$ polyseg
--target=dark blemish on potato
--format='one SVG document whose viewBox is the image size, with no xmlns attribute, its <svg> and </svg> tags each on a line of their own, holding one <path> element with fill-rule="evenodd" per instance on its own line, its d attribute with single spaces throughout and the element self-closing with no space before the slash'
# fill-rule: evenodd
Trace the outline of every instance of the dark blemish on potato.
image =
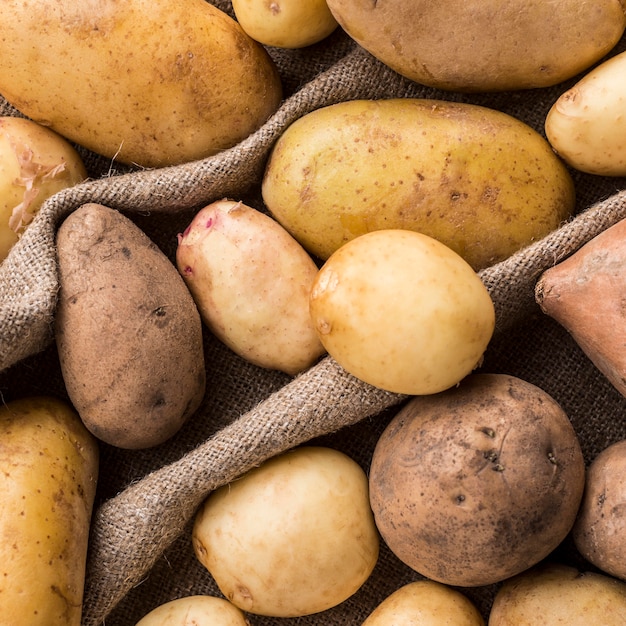
<svg viewBox="0 0 626 626">
<path fill-rule="evenodd" d="M 549 451 L 547 455 L 548 457 L 549 462 L 554 465 L 557 465 L 557 461 L 553 451 Z"/>
<path fill-rule="evenodd" d="M 491 462 L 496 462 L 498 459 L 498 453 L 496 450 L 492 449 L 484 452 L 483 455 L 485 459 Z"/>
<path fill-rule="evenodd" d="M 455 503 L 458 505 L 460 505 L 464 503 L 466 499 L 466 497 L 462 494 L 458 494 L 455 498 Z"/>
<path fill-rule="evenodd" d="M 169 318 L 167 315 L 166 306 L 159 306 L 152 311 L 152 315 L 155 321 L 155 325 L 159 328 L 165 328 L 169 323 Z"/>
<path fill-rule="evenodd" d="M 492 428 L 488 427 L 484 427 L 480 429 L 482 433 L 491 438 L 495 438 L 495 432 Z"/>
<path fill-rule="evenodd" d="M 607 493 L 603 492 L 598 496 L 597 504 L 601 507 L 604 505 L 606 498 L 606 494 Z"/>
<path fill-rule="evenodd" d="M 132 254 L 131 250 L 127 247 L 125 246 L 121 248 L 121 251 L 124 257 L 129 258 L 131 258 Z"/>
<path fill-rule="evenodd" d="M 494 465 L 492 469 L 497 472 L 502 472 L 506 469 L 505 468 L 502 464 L 498 463 Z"/>
</svg>

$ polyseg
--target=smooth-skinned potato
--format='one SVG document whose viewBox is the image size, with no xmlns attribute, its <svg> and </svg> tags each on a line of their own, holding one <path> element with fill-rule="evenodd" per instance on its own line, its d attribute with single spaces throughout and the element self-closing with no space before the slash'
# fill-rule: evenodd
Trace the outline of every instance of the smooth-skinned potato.
<svg viewBox="0 0 626 626">
<path fill-rule="evenodd" d="M 446 90 L 465 91 L 497 91 L 527 89 L 554 85 L 574 76 L 597 62 L 617 44 L 626 26 L 624 3 L 620 0 L 597 0 L 590 2 L 575 0 L 465 0 L 461 2 L 454 0 L 389 0 L 382 2 L 367 0 L 327 0 L 331 11 L 344 30 L 375 57 L 399 73 L 419 83 Z"/>
<path fill-rule="evenodd" d="M 55 132 L 31 120 L 19 117 L 3 116 L 0 120 L 0 262 L 5 258 L 24 230 L 32 220 L 43 202 L 55 193 L 65 188 L 78 184 L 88 177 L 82 158 L 71 144 Z"/>
<path fill-rule="evenodd" d="M 379 540 L 368 499 L 367 477 L 361 466 L 341 451 L 319 446 L 303 446 L 274 457 L 209 495 L 197 513 L 193 526 L 192 539 L 196 556 L 212 575 L 224 596 L 235 605 L 249 613 L 279 617 L 297 617 L 316 613 L 338 605 L 356 592 L 369 577 L 378 559 Z"/>
<path fill-rule="evenodd" d="M 406 230 L 379 230 L 357 237 L 338 249 L 320 269 L 311 290 L 309 307 L 313 322 L 322 343 L 330 355 L 348 372 L 367 383 L 392 392 L 415 395 L 436 393 L 455 385 L 480 364 L 495 327 L 495 311 L 489 292 L 471 267 L 457 254 L 439 241 L 420 233 Z"/>
<path fill-rule="evenodd" d="M 238 143 L 262 125 L 277 108 L 283 95 L 279 74 L 273 61 L 259 43 L 251 39 L 231 17 L 205 0 L 136 0 L 129 2 L 82 0 L 6 0 L 0 4 L 2 35 L 0 39 L 0 93 L 22 113 L 96 153 L 121 162 L 146 167 L 159 167 L 205 158 Z"/>
<path fill-rule="evenodd" d="M 13 626 L 80 626 L 87 556 L 89 532 L 98 476 L 99 451 L 96 439 L 87 431 L 72 406 L 56 397 L 38 396 L 13 400 L 0 406 L 0 490 L 3 496 L 0 511 L 0 622 Z"/>
<path fill-rule="evenodd" d="M 569 419 L 557 402 L 541 389 L 516 377 L 503 374 L 472 374 L 454 388 L 439 394 L 412 398 L 393 418 L 377 442 L 370 467 L 370 498 L 377 526 L 388 546 L 401 561 L 424 576 L 444 584 L 467 587 L 493 584 L 519 573 L 541 561 L 563 541 L 573 526 L 584 488 L 585 465 L 578 439 Z"/>
<path fill-rule="evenodd" d="M 127 217 L 108 207 L 92 203 L 83 205 L 68 216 L 59 227 L 56 240 L 60 287 L 55 320 L 55 335 L 62 375 L 69 397 L 89 430 L 100 439 L 114 446 L 131 449 L 153 447 L 172 437 L 201 404 L 205 389 L 205 371 L 201 319 L 192 297 L 174 265 L 156 245 Z"/>
<path fill-rule="evenodd" d="M 289 233 L 272 218 L 249 206 L 233 200 L 222 200 L 210 204 L 201 209 L 178 239 L 176 258 L 177 267 L 189 289 L 208 328 L 237 354 L 256 365 L 294 375 L 310 367 L 324 352 L 309 315 L 309 294 L 318 269 L 312 258 Z"/>
<path fill-rule="evenodd" d="M 342 244 L 368 231 L 397 228 L 418 231 L 438 239 L 458 253 L 476 270 L 492 265 L 557 228 L 574 211 L 575 193 L 572 178 L 543 136 L 523 122 L 500 111 L 471 104 L 412 98 L 398 98 L 383 100 L 354 100 L 323 107 L 301 117 L 286 129 L 273 148 L 262 183 L 262 193 L 267 210 L 311 253 L 324 261 Z"/>
<path fill-rule="evenodd" d="M 181 597 L 158 606 L 143 617 L 135 626 L 251 626 L 242 611 L 226 600 L 218 597 L 199 595 Z"/>
</svg>

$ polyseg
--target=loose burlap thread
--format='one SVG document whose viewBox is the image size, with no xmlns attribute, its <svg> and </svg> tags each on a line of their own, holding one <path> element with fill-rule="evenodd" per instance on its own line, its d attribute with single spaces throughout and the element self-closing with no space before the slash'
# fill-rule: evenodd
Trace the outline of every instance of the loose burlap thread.
<svg viewBox="0 0 626 626">
<path fill-rule="evenodd" d="M 177 596 L 198 592 L 220 594 L 210 576 L 195 563 L 189 547 L 189 526 L 198 505 L 212 490 L 231 481 L 268 458 L 300 444 L 317 441 L 348 451 L 365 469 L 378 432 L 405 397 L 378 390 L 351 377 L 329 357 L 293 380 L 275 372 L 261 371 L 241 361 L 207 334 L 205 341 L 209 382 L 206 401 L 180 436 L 154 450 L 132 453 L 103 446 L 101 484 L 93 519 L 85 594 L 83 626 L 134 624 L 149 608 Z M 98 202 L 130 214 L 172 258 L 176 231 L 201 206 L 220 197 L 244 198 L 262 209 L 258 186 L 273 142 L 292 121 L 321 106 L 356 98 L 425 97 L 472 102 L 508 112 L 540 131 L 549 106 L 569 84 L 525 93 L 473 94 L 443 93 L 405 80 L 337 32 L 324 43 L 301 52 L 271 51 L 289 88 L 281 108 L 261 129 L 231 150 L 198 162 L 156 170 L 130 169 L 84 152 L 92 178 L 49 199 L 0 269 L 0 390 L 6 399 L 41 392 L 65 395 L 56 357 L 53 322 L 58 288 L 54 239 L 57 226 L 68 213 L 87 202 Z M 626 215 L 626 198 L 623 179 L 602 179 L 572 171 L 577 187 L 578 214 L 555 232 L 480 274 L 494 301 L 497 315 L 496 335 L 486 357 L 484 368 L 516 373 L 546 389 L 564 404 L 583 440 L 588 459 L 609 442 L 626 435 L 620 419 L 608 425 L 604 411 L 613 416 L 623 409 L 621 400 L 560 328 L 538 315 L 533 294 L 538 275 Z M 360 624 L 369 610 L 397 585 L 419 575 L 404 568 L 383 545 L 379 566 L 369 582 L 353 598 L 321 616 L 291 620 L 251 617 L 252 624 Z M 486 612 L 494 590 L 467 591 Z M 7 103 L 1 103 L 0 114 L 18 114 Z M 614 52 L 624 49 L 624 40 Z"/>
</svg>

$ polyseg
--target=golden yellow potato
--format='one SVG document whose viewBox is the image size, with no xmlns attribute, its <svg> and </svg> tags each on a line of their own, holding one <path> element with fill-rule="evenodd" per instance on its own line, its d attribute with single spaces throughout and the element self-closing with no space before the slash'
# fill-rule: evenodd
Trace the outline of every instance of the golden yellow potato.
<svg viewBox="0 0 626 626">
<path fill-rule="evenodd" d="M 338 26 L 337 22 L 330 11 L 326 0 L 233 0 L 232 4 L 237 20 L 247 34 L 264 45 L 285 48 L 301 48 L 318 42 L 330 35 Z"/>
<path fill-rule="evenodd" d="M 626 584 L 608 576 L 588 571 L 579 571 L 577 568 L 555 563 L 547 563 L 522 573 L 504 583 L 495 595 L 487 626 L 589 626 L 593 625 L 612 626 L 623 626 L 626 622 Z"/>
<path fill-rule="evenodd" d="M 287 128 L 273 149 L 262 184 L 263 199 L 270 213 L 310 252 L 324 260 L 342 244 L 368 231 L 397 228 L 420 231 L 445 243 L 478 270 L 495 263 L 557 228 L 574 210 L 574 186 L 571 177 L 546 140 L 529 126 L 503 112 L 468 104 L 411 98 L 373 101 L 354 100 L 322 108 L 305 115 Z"/>
<path fill-rule="evenodd" d="M 87 173 L 81 157 L 69 142 L 54 132 L 30 120 L 18 117 L 2 116 L 0 120 L 0 262 L 4 259 L 46 199 L 62 189 L 72 186 L 86 179 Z"/>
<path fill-rule="evenodd" d="M 409 583 L 394 592 L 379 604 L 363 623 L 362 626 L 443 626 L 449 624 L 455 626 L 484 626 L 484 620 L 476 607 L 467 597 L 457 590 L 437 582 L 425 579 Z"/>
<path fill-rule="evenodd" d="M 0 490 L 2 497 L 0 514 L 0 622 L 13 626 L 80 626 L 90 523 L 98 475 L 98 444 L 86 429 L 71 406 L 58 398 L 42 396 L 14 400 L 0 407 Z"/>
<path fill-rule="evenodd" d="M 109 158 L 146 167 L 158 167 L 204 158 L 236 144 L 262 125 L 279 105 L 282 93 L 276 66 L 261 45 L 250 38 L 232 18 L 205 0 L 135 0 L 131 2 L 80 0 L 8 0 L 0 3 L 0 93 L 21 112 L 81 145 Z"/>
<path fill-rule="evenodd" d="M 223 598 L 199 595 L 181 597 L 158 606 L 143 617 L 135 626 L 249 626 L 249 622 L 241 610 Z"/>
<path fill-rule="evenodd" d="M 479 364 L 493 333 L 495 322 L 494 306 L 488 291 L 472 268 L 457 254 L 440 242 L 423 234 L 406 230 L 379 230 L 357 237 L 337 250 L 320 269 L 311 290 L 310 312 L 320 339 L 328 352 L 344 369 L 367 383 L 392 392 L 415 395 L 436 393 L 455 385 Z"/>
<path fill-rule="evenodd" d="M 294 375 L 310 367 L 324 352 L 309 315 L 309 294 L 318 270 L 315 262 L 293 237 L 272 218 L 249 206 L 233 200 L 221 200 L 206 206 L 197 213 L 185 231 L 179 235 L 176 256 L 177 267 L 195 300 L 203 320 L 214 334 L 240 356 L 257 365 Z"/>
<path fill-rule="evenodd" d="M 328 0 L 329 7 L 339 23 L 348 34 L 373 55 L 399 73 L 417 82 L 442 89 L 461 91 L 496 91 L 526 89 L 554 85 L 576 75 L 598 61 L 617 44 L 626 26 L 625 8 L 622 0 L 597 0 L 590 2 L 575 0 L 465 0 L 461 3 L 457 0 L 389 0 L 382 2 L 367 0 Z"/>
<path fill-rule="evenodd" d="M 586 173 L 607 176 L 626 176 L 626 117 L 624 113 L 626 109 L 626 52 L 622 52 L 601 64 L 587 74 L 571 88 L 562 94 L 548 112 L 545 123 L 546 136 L 558 155 L 571 166 Z"/>
<path fill-rule="evenodd" d="M 193 525 L 192 540 L 196 556 L 212 575 L 224 596 L 242 610 L 255 614 L 283 617 L 298 617 L 326 610 L 344 601 L 357 591 L 368 578 L 377 562 L 379 541 L 368 499 L 367 478 L 362 468 L 346 454 L 327 447 L 303 446 L 273 458 L 209 495 L 197 514 Z"/>
</svg>

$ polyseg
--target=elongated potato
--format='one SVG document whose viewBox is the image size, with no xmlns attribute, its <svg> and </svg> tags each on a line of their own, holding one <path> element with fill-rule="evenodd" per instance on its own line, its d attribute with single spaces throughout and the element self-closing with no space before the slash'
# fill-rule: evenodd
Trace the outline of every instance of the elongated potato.
<svg viewBox="0 0 626 626">
<path fill-rule="evenodd" d="M 69 396 L 89 430 L 103 441 L 122 448 L 144 448 L 160 444 L 175 434 L 201 403 L 205 388 L 205 373 L 201 320 L 194 302 L 175 266 L 132 221 L 117 211 L 97 204 L 87 204 L 72 212 L 59 227 L 57 241 L 60 289 L 55 324 L 56 340 L 62 374 Z"/>
<path fill-rule="evenodd" d="M 435 100 L 406 98 L 374 101 L 357 99 L 311 111 L 287 128 L 273 149 L 262 184 L 264 203 L 275 218 L 310 252 L 324 260 L 341 245 L 359 235 L 375 230 L 394 228 L 419 231 L 440 241 L 462 256 L 476 270 L 499 261 L 558 227 L 574 210 L 574 186 L 571 177 L 546 140 L 532 128 L 509 115 L 486 107 Z"/>
<path fill-rule="evenodd" d="M 96 439 L 87 431 L 75 411 L 69 404 L 52 397 L 32 397 L 12 401 L 0 407 L 0 490 L 3 496 L 0 513 L 0 622 L 13 626 L 80 626 L 89 530 L 98 474 L 98 448 Z"/>
<path fill-rule="evenodd" d="M 257 129 L 276 110 L 281 98 L 281 85 L 276 66 L 261 45 L 250 38 L 232 18 L 205 0 L 135 0 L 131 2 L 80 0 L 7 0 L 0 3 L 0 93 L 21 112 L 91 150 L 109 158 L 146 167 L 163 166 L 203 158 L 235 144 Z"/>
</svg>

